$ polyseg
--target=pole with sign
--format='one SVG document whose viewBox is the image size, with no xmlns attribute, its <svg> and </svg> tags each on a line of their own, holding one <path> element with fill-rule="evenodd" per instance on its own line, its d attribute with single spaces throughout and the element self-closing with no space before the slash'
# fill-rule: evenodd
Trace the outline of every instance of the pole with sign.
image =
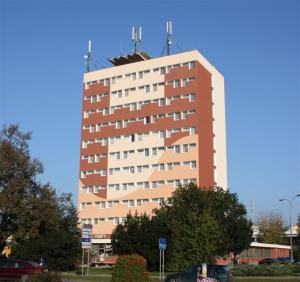
<svg viewBox="0 0 300 282">
<path fill-rule="evenodd" d="M 92 225 L 90 224 L 84 224 L 82 228 L 82 277 L 84 274 L 84 265 L 85 251 L 86 249 L 88 253 L 87 256 L 87 274 L 88 276 L 89 268 L 89 255 L 90 249 L 92 246 Z"/>
<path fill-rule="evenodd" d="M 166 239 L 164 238 L 159 238 L 159 242 L 160 258 L 160 264 L 159 268 L 160 270 L 160 280 L 164 280 L 164 252 L 166 248 Z"/>
</svg>

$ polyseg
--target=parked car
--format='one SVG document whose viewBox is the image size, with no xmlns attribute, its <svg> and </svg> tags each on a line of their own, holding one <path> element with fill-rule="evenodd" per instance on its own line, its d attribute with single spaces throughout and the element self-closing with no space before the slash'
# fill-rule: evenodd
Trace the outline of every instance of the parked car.
<svg viewBox="0 0 300 282">
<path fill-rule="evenodd" d="M 268 265 L 276 263 L 280 263 L 279 262 L 277 259 L 271 258 L 265 258 L 258 262 L 259 265 Z"/>
<path fill-rule="evenodd" d="M 290 258 L 291 257 L 278 257 L 277 260 L 279 263 L 284 264 L 293 264 L 293 263 Z"/>
<path fill-rule="evenodd" d="M 45 268 L 34 262 L 30 261 L 21 260 L 13 259 L 0 259 L 0 280 L 19 281 L 21 280 L 22 282 L 28 280 L 28 277 L 36 273 L 39 273 L 47 271 Z"/>
<path fill-rule="evenodd" d="M 196 282 L 198 277 L 201 273 L 201 264 L 200 266 L 196 265 L 191 268 L 191 269 L 184 272 L 168 275 L 165 281 L 168 282 Z M 207 277 L 216 279 L 216 281 L 225 282 L 232 282 L 232 275 L 230 270 L 227 266 L 223 265 L 208 265 L 207 268 Z"/>
</svg>

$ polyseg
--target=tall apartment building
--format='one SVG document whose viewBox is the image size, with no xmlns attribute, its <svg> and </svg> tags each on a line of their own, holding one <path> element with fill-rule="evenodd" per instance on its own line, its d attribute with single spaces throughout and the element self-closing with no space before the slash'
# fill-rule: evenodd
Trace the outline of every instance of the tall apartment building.
<svg viewBox="0 0 300 282">
<path fill-rule="evenodd" d="M 143 51 L 129 55 L 110 59 L 114 66 L 84 74 L 84 84 L 82 114 L 82 125 L 80 159 L 80 172 L 78 196 L 79 217 L 82 223 L 93 224 L 94 243 L 109 242 L 110 235 L 118 223 L 123 222 L 128 212 L 149 213 L 170 197 L 173 191 L 180 185 L 185 185 L 191 182 L 197 183 L 198 187 L 209 188 L 220 186 L 227 190 L 226 140 L 224 90 L 224 78 L 197 50 L 152 59 Z"/>
</svg>

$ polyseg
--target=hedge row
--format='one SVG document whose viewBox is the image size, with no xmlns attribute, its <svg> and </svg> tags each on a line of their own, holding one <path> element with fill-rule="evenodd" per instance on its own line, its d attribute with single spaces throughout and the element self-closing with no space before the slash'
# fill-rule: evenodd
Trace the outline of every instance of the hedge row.
<svg viewBox="0 0 300 282">
<path fill-rule="evenodd" d="M 232 274 L 235 276 L 272 276 L 291 275 L 300 273 L 300 265 L 244 265 L 242 266 L 236 267 L 232 269 Z"/>
</svg>

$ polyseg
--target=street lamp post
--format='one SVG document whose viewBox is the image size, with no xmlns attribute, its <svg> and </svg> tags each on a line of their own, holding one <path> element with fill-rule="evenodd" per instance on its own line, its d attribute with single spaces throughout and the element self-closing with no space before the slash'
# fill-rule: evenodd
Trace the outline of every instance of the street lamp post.
<svg viewBox="0 0 300 282">
<path fill-rule="evenodd" d="M 289 221 L 290 237 L 290 248 L 291 246 L 290 259 L 292 263 L 293 261 L 293 253 L 292 236 L 292 219 L 291 221 L 292 214 L 291 216 L 292 212 L 292 204 L 294 200 L 298 197 L 300 197 L 300 193 L 296 195 L 291 199 L 290 200 L 288 199 L 279 199 L 280 202 L 285 201 L 287 201 L 289 205 Z"/>
</svg>

